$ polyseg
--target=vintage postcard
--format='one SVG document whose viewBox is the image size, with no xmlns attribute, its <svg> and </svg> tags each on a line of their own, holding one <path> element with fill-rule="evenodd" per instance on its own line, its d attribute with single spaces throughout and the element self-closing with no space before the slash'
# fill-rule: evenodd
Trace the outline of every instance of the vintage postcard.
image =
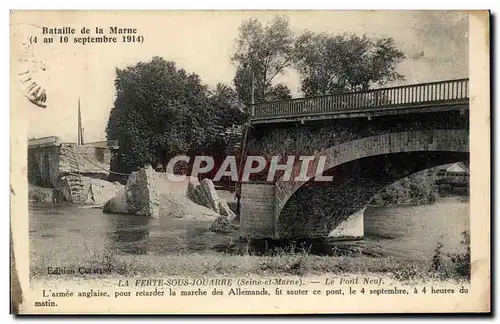
<svg viewBox="0 0 500 324">
<path fill-rule="evenodd" d="M 10 16 L 11 40 L 11 259 L 13 313 L 26 314 L 282 314 L 490 312 L 490 114 L 489 91 L 489 11 L 12 11 Z"/>
</svg>

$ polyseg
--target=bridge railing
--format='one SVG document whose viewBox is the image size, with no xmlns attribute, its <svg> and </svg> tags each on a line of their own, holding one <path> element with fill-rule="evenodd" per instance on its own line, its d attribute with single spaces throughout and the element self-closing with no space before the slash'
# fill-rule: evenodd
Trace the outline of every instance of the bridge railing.
<svg viewBox="0 0 500 324">
<path fill-rule="evenodd" d="M 312 97 L 273 102 L 255 104 L 253 108 L 253 118 L 280 117 L 344 111 L 380 108 L 399 106 L 416 106 L 420 104 L 433 103 L 446 103 L 461 102 L 469 98 L 469 89 L 468 87 L 469 79 L 452 80 L 426 83 L 385 88 Z"/>
</svg>

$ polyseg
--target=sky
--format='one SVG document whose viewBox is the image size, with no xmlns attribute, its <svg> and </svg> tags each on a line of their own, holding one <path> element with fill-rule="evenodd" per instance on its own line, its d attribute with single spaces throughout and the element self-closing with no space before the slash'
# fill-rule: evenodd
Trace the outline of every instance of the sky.
<svg viewBox="0 0 500 324">
<path fill-rule="evenodd" d="M 116 68 L 124 68 L 142 61 L 149 61 L 155 55 L 174 61 L 187 71 L 197 73 L 205 84 L 213 88 L 218 82 L 232 84 L 235 68 L 229 60 L 235 48 L 234 41 L 238 34 L 238 28 L 245 19 L 256 18 L 265 23 L 278 14 L 287 16 L 294 33 L 299 34 L 306 30 L 336 34 L 348 32 L 375 37 L 393 37 L 397 46 L 408 56 L 396 69 L 407 78 L 402 84 L 409 84 L 468 77 L 468 19 L 465 13 L 446 11 L 307 11 L 210 11 L 82 12 L 55 12 L 20 13 L 11 18 L 12 75 L 24 68 L 15 60 L 19 55 L 19 44 L 32 36 L 38 36 L 38 42 L 30 48 L 36 66 L 41 65 L 45 69 L 33 68 L 33 78 L 47 90 L 47 108 L 37 107 L 24 98 L 21 89 L 13 89 L 12 109 L 22 109 L 29 121 L 27 133 L 29 137 L 60 136 L 64 141 L 77 142 L 77 104 L 80 97 L 85 142 L 104 140 L 107 121 L 115 98 L 114 78 Z M 94 44 L 83 45 L 70 43 L 60 43 L 58 34 L 53 44 L 43 44 L 42 28 L 75 27 L 77 38 L 82 27 L 90 28 L 95 37 L 95 27 L 102 27 L 107 34 L 110 26 L 137 28 L 137 34 L 144 37 L 144 43 Z M 295 97 L 300 96 L 300 79 L 293 70 L 289 70 L 275 81 L 287 83 Z"/>
</svg>

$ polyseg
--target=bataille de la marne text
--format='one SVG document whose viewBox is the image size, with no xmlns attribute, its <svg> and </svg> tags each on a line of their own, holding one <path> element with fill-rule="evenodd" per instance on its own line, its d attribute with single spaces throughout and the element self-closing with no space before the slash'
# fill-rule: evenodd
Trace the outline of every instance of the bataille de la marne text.
<svg viewBox="0 0 500 324">
<path fill-rule="evenodd" d="M 70 27 L 56 27 L 52 28 L 46 27 L 42 27 L 42 34 L 44 35 L 48 34 L 49 35 L 69 35 L 76 34 L 77 29 Z M 128 28 L 113 26 L 109 26 L 107 30 L 109 34 L 118 34 L 116 35 L 125 34 L 137 34 L 137 28 Z M 106 29 L 100 27 L 96 27 L 92 30 L 94 30 L 96 34 L 104 34 Z M 91 29 L 83 26 L 80 30 L 80 33 L 87 34 L 91 33 Z"/>
</svg>

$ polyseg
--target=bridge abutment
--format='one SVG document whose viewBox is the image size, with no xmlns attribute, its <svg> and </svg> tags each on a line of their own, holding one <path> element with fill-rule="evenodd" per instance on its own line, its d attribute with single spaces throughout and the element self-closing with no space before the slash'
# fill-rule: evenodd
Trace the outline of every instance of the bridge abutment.
<svg viewBox="0 0 500 324">
<path fill-rule="evenodd" d="M 274 194 L 275 188 L 274 184 L 268 183 L 241 183 L 241 190 L 240 213 L 240 230 L 241 236 L 249 238 L 274 238 L 275 228 L 274 216 L 275 196 Z"/>
<path fill-rule="evenodd" d="M 343 221 L 335 228 L 329 233 L 328 237 L 334 241 L 351 240 L 360 240 L 364 238 L 364 214 L 366 207 L 360 209 L 356 212 L 350 215 L 347 219 Z"/>
</svg>

